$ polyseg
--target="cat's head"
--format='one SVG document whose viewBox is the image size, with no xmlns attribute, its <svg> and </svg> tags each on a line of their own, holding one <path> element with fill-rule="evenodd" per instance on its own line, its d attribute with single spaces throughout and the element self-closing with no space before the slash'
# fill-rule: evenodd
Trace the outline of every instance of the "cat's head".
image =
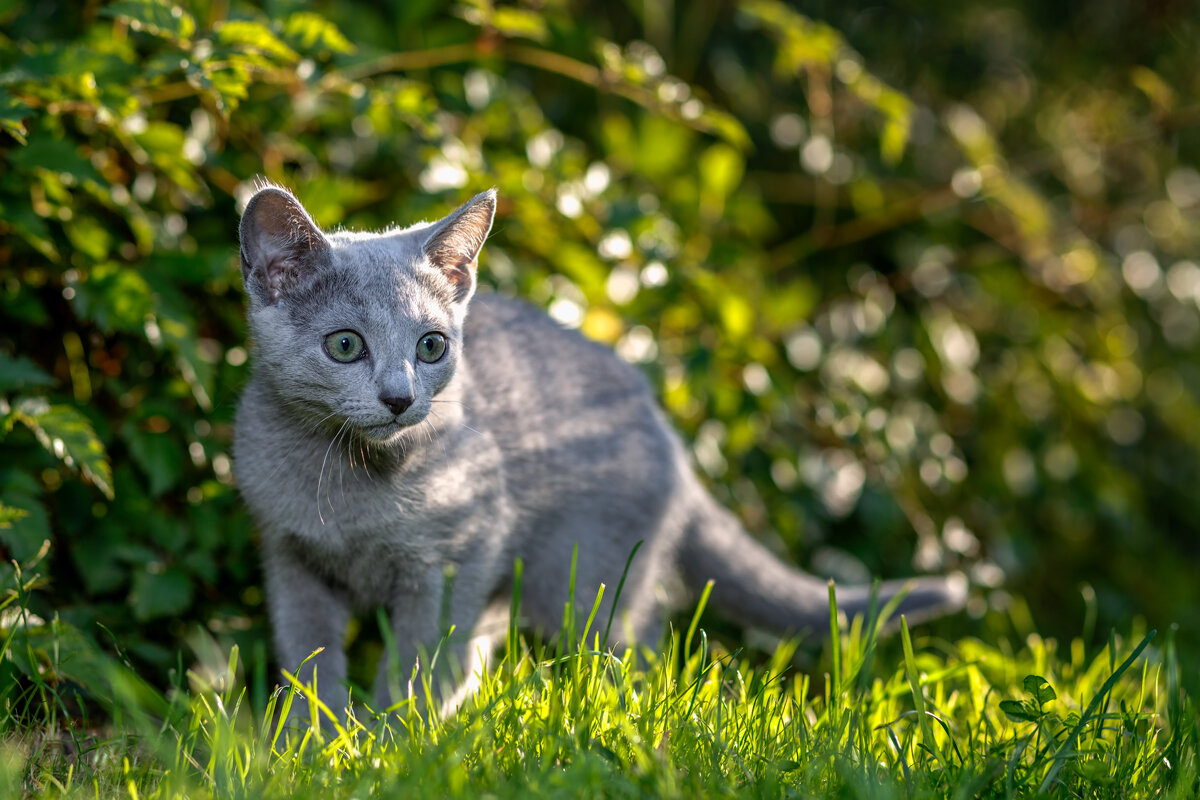
<svg viewBox="0 0 1200 800">
<path fill-rule="evenodd" d="M 296 198 L 283 188 L 268 186 L 258 191 L 246 206 L 240 225 L 241 259 L 244 283 L 249 299 L 249 321 L 255 345 L 256 375 L 268 382 L 280 410 L 313 427 L 346 428 L 370 441 L 389 443 L 430 416 L 435 397 L 449 384 L 461 355 L 463 325 L 469 301 L 475 291 L 477 257 L 491 227 L 496 204 L 494 190 L 481 193 L 441 221 L 378 233 L 322 232 Z"/>
</svg>

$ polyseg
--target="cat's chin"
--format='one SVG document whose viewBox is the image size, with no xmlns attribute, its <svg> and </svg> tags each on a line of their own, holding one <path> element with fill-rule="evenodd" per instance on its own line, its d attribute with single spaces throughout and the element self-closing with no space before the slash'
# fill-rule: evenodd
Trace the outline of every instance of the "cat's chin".
<svg viewBox="0 0 1200 800">
<path fill-rule="evenodd" d="M 381 445 L 394 445 L 402 441 L 423 419 L 412 423 L 403 422 L 395 420 L 360 426 L 358 431 L 359 435 L 371 443 Z"/>
</svg>

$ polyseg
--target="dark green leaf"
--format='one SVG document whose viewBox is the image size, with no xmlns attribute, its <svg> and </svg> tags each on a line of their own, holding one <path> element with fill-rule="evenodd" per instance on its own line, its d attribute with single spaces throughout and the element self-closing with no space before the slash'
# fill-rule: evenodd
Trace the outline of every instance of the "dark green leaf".
<svg viewBox="0 0 1200 800">
<path fill-rule="evenodd" d="M 171 567 L 158 572 L 147 570 L 135 573 L 130 600 L 135 618 L 144 621 L 178 614 L 188 608 L 192 601 L 193 587 L 191 578 L 179 568 Z"/>
<path fill-rule="evenodd" d="M 1012 700 L 1000 701 L 999 707 L 1011 720 L 1019 722 L 1030 722 L 1037 721 L 1041 715 L 1033 713 L 1023 702 Z"/>
<path fill-rule="evenodd" d="M 185 453 L 179 444 L 168 432 L 156 433 L 139 430 L 131 420 L 123 427 L 122 436 L 126 442 L 135 463 L 143 470 L 149 483 L 149 491 L 152 496 L 158 496 L 178 482 L 182 475 L 182 470 Z"/>
<path fill-rule="evenodd" d="M 48 386 L 54 383 L 54 378 L 39 367 L 31 360 L 23 355 L 13 358 L 0 352 L 0 393 L 6 393 L 15 390 L 24 390 L 39 386 Z"/>
<path fill-rule="evenodd" d="M 60 139 L 48 138 L 39 138 L 12 152 L 9 159 L 13 165 L 24 170 L 43 169 L 61 175 L 68 175 L 77 181 L 88 180 L 102 182 L 101 177 L 89 160 L 81 155 L 72 143 Z"/>
<path fill-rule="evenodd" d="M 7 513 L 7 526 L 0 526 L 0 540 L 8 550 L 7 557 L 26 564 L 34 558 L 51 535 L 48 515 L 41 499 L 42 493 L 41 487 L 33 476 L 19 469 L 9 469 L 0 474 L 0 505 Z"/>
<path fill-rule="evenodd" d="M 95 529 L 73 541 L 69 550 L 71 559 L 88 593 L 94 596 L 104 593 L 115 591 L 124 585 L 128 578 L 129 568 L 114 550 L 114 546 L 127 533 L 109 523 L 95 526 Z"/>
<path fill-rule="evenodd" d="M 105 654 L 76 628 L 59 620 L 45 622 L 25 617 L 15 633 L 12 646 L 5 650 L 24 674 L 42 680 L 68 680 L 81 686 L 98 702 L 111 712 L 115 710 L 115 696 L 119 695 L 125 706 L 146 709 L 149 713 L 165 716 L 168 707 L 162 696 L 134 672 Z"/>
</svg>

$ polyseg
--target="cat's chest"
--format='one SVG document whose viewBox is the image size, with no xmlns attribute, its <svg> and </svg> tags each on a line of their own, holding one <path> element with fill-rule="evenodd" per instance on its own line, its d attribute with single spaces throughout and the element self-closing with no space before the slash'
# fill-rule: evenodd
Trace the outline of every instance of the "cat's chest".
<svg viewBox="0 0 1200 800">
<path fill-rule="evenodd" d="M 344 563 L 430 562 L 453 559 L 458 551 L 478 545 L 490 528 L 494 536 L 506 517 L 502 470 L 499 451 L 489 437 L 474 433 L 465 440 L 434 442 L 399 466 L 386 467 L 351 449 L 335 452 L 318 440 L 294 443 L 286 450 L 250 436 L 239 443 L 239 458 L 236 463 L 238 481 L 248 503 L 263 528 L 300 540 L 327 558 Z"/>
</svg>

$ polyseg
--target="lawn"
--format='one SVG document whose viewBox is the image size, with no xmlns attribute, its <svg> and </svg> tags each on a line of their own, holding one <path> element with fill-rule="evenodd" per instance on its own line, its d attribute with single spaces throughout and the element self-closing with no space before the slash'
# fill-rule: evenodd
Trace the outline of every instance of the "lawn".
<svg viewBox="0 0 1200 800">
<path fill-rule="evenodd" d="M 770 654 L 732 652 L 709 638 L 695 614 L 686 630 L 675 630 L 661 648 L 622 656 L 604 648 L 608 626 L 593 613 L 585 620 L 565 611 L 564 633 L 555 643 L 530 642 L 514 629 L 479 691 L 458 713 L 439 720 L 424 718 L 408 700 L 381 714 L 361 704 L 341 723 L 304 686 L 274 690 L 261 708 L 254 708 L 236 650 L 175 675 L 175 689 L 161 695 L 112 657 L 97 653 L 64 625 L 22 619 L 19 596 L 7 615 L 4 733 L 0 769 L 6 797 L 257 798 L 332 797 L 726 796 L 747 797 L 1195 797 L 1198 714 L 1184 691 L 1172 631 L 1111 635 L 1107 646 L 1090 654 L 1079 639 L 1065 647 L 1027 631 L 992 644 L 968 637 L 955 642 L 923 637 L 902 621 L 898 633 L 880 638 L 874 622 L 836 620 L 820 652 L 783 641 Z M 289 727 L 277 722 L 295 702 L 325 725 Z M 418 677 L 415 693 L 429 692 Z"/>
</svg>

